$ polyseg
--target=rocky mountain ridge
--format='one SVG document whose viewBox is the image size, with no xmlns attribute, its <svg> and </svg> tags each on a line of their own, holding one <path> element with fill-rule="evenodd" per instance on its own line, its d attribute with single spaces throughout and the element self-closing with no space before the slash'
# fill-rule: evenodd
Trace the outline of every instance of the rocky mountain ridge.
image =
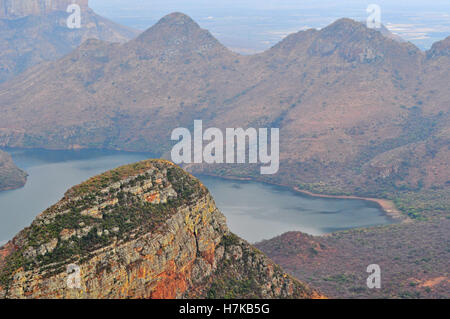
<svg viewBox="0 0 450 319">
<path fill-rule="evenodd" d="M 171 163 L 160 160 L 150 160 L 122 167 L 92 178 L 88 181 L 69 190 L 61 201 L 39 215 L 30 227 L 26 228 L 0 250 L 0 297 L 7 298 L 221 298 L 227 297 L 246 298 L 313 298 L 321 295 L 289 276 L 260 252 L 228 230 L 224 216 L 220 213 L 206 188 L 196 179 Z M 66 270 L 69 264 L 76 264 L 79 268 L 81 286 L 75 290 L 67 284 L 68 274 Z"/>
<path fill-rule="evenodd" d="M 170 132 L 177 127 L 191 127 L 195 119 L 202 119 L 205 127 L 280 127 L 280 172 L 268 181 L 299 187 L 316 193 L 339 194 L 355 194 L 367 197 L 399 198 L 398 203 L 404 208 L 418 205 L 416 193 L 425 193 L 433 210 L 449 207 L 448 184 L 450 180 L 448 161 L 450 92 L 447 83 L 450 59 L 446 53 L 446 40 L 435 44 L 430 51 L 423 52 L 410 43 L 401 43 L 350 19 L 341 19 L 321 30 L 306 30 L 291 35 L 266 52 L 251 56 L 241 56 L 225 48 L 209 33 L 184 14 L 174 13 L 165 17 L 139 37 L 122 45 L 93 40 L 56 62 L 38 67 L 0 87 L 0 97 L 4 106 L 0 113 L 0 145 L 63 149 L 76 147 L 158 151 L 159 155 L 167 154 L 171 146 Z M 197 169 L 234 176 L 260 178 L 257 167 L 230 167 L 204 166 Z"/>
</svg>

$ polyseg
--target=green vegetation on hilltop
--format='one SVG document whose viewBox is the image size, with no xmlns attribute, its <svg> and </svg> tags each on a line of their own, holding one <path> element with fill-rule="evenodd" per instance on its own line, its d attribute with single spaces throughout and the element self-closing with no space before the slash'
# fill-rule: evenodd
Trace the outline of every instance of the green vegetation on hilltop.
<svg viewBox="0 0 450 319">
<path fill-rule="evenodd" d="M 62 201 L 43 212 L 31 225 L 19 234 L 22 244 L 14 253 L 6 258 L 5 266 L 0 269 L 0 284 L 5 287 L 11 279 L 11 274 L 17 269 L 22 267 L 27 270 L 37 266 L 41 267 L 48 266 L 55 268 L 75 260 L 86 257 L 90 252 L 118 241 L 127 241 L 139 235 L 155 231 L 182 206 L 191 204 L 206 194 L 206 189 L 198 180 L 187 174 L 180 168 L 166 161 L 160 160 L 149 160 L 117 168 L 95 177 L 69 190 Z M 173 189 L 176 195 L 168 196 L 165 201 L 154 203 L 147 202 L 132 192 L 132 188 L 141 187 L 151 180 L 153 186 L 147 190 L 161 197 L 167 190 Z M 94 215 L 89 215 L 89 210 L 115 198 L 118 200 L 100 209 L 94 209 Z M 49 250 L 47 245 L 57 238 L 57 244 Z M 119 183 L 118 188 L 108 188 L 115 183 Z M 103 212 L 100 218 L 95 214 L 99 211 Z M 45 248 L 48 252 L 40 253 Z M 63 238 L 65 232 L 70 234 Z"/>
</svg>

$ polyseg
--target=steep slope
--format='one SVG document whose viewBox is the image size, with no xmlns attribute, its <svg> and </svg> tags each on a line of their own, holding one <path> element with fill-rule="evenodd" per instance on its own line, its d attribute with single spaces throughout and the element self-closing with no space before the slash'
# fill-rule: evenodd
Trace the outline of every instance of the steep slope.
<svg viewBox="0 0 450 319">
<path fill-rule="evenodd" d="M 55 0 L 51 1 L 37 0 L 1 0 L 0 5 L 0 82 L 8 80 L 32 66 L 42 62 L 55 60 L 70 52 L 86 40 L 92 38 L 99 39 L 110 42 L 125 42 L 137 36 L 138 32 L 129 28 L 120 26 L 94 13 L 88 6 L 88 1 Z M 76 2 L 81 8 L 81 29 L 68 29 L 66 21 L 70 14 L 66 12 L 68 5 Z"/>
<path fill-rule="evenodd" d="M 18 168 L 14 163 L 10 155 L 0 150 L 0 191 L 5 190 L 13 189 L 21 187 L 25 184 L 26 180 L 27 174 Z"/>
<path fill-rule="evenodd" d="M 385 25 L 381 25 L 381 28 L 377 29 L 376 30 L 380 32 L 384 36 L 399 42 L 406 42 L 402 37 L 390 31 Z"/>
<path fill-rule="evenodd" d="M 250 57 L 244 72 L 258 70 L 257 83 L 242 84 L 242 93 L 224 107 L 224 111 L 215 116 L 212 126 L 227 127 L 268 126 L 280 127 L 281 153 L 280 173 L 265 180 L 299 187 L 316 193 L 339 194 L 352 194 L 390 198 L 397 197 L 402 210 L 415 205 L 426 206 L 427 210 L 450 210 L 449 191 L 450 169 L 448 159 L 449 155 L 450 91 L 448 86 L 450 62 L 445 53 L 445 45 L 437 43 L 430 53 L 423 53 L 410 43 L 400 43 L 349 19 L 342 19 L 319 31 L 309 30 L 291 35 L 270 50 L 260 55 Z M 229 175 L 258 177 L 259 173 L 255 168 L 233 166 L 220 173 Z M 413 193 L 427 193 L 426 198 L 417 199 Z M 201 167 L 212 173 L 218 171 L 217 167 Z"/>
<path fill-rule="evenodd" d="M 122 167 L 92 178 L 88 181 L 69 190 L 61 201 L 38 216 L 30 227 L 26 228 L 0 250 L 0 297 L 7 298 L 166 298 L 207 297 L 222 298 L 226 297 L 249 298 L 304 298 L 321 297 L 317 292 L 287 275 L 258 250 L 229 232 L 224 217 L 218 210 L 207 189 L 196 179 L 171 163 L 160 160 L 150 160 Z M 81 288 L 73 289 L 68 286 L 66 267 L 71 264 L 79 265 Z"/>
<path fill-rule="evenodd" d="M 165 17 L 139 37 L 123 45 L 89 41 L 59 61 L 34 68 L 11 82 L 0 86 L 0 97 L 3 107 L 0 113 L 0 145 L 57 148 L 84 147 L 158 151 L 161 155 L 171 149 L 170 132 L 177 127 L 192 127 L 193 119 L 203 119 L 205 127 L 281 127 L 281 157 L 280 172 L 268 181 L 296 186 L 319 193 L 342 194 L 396 198 L 401 208 L 422 205 L 416 194 L 425 194 L 428 210 L 442 210 L 450 207 L 449 184 L 449 110 L 450 92 L 448 82 L 450 61 L 446 49 L 446 40 L 424 53 L 410 43 L 401 43 L 350 19 L 342 19 L 321 30 L 307 30 L 291 35 L 266 52 L 252 56 L 239 56 L 226 49 L 206 31 L 184 14 L 175 13 Z M 196 168 L 208 172 L 260 178 L 256 167 L 237 166 L 229 167 L 206 166 Z"/>
<path fill-rule="evenodd" d="M 35 146 L 40 138 L 49 148 L 62 148 L 76 144 L 86 147 L 96 147 L 134 149 L 155 149 L 160 142 L 167 148 L 169 142 L 167 138 L 171 129 L 185 123 L 191 123 L 194 117 L 199 115 L 206 106 L 198 101 L 208 97 L 198 96 L 202 92 L 216 92 L 218 101 L 239 92 L 239 81 L 234 67 L 237 56 L 225 48 L 187 16 L 175 13 L 164 18 L 138 38 L 123 45 L 113 45 L 90 39 L 74 52 L 54 63 L 37 67 L 3 87 L 1 100 L 3 105 L 14 106 L 14 111 L 8 107 L 3 109 L 1 125 L 2 137 L 8 140 L 7 144 Z M 30 121 L 34 123 L 30 127 L 24 123 Z M 22 130 L 25 125 L 33 131 Z M 231 83 L 233 76 L 238 82 Z M 26 93 L 21 89 L 28 86 Z"/>
</svg>

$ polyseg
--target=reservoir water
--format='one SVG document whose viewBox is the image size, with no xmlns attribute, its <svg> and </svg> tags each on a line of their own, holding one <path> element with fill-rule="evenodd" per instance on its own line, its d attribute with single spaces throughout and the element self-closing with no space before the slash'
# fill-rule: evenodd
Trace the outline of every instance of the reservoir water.
<svg viewBox="0 0 450 319">
<path fill-rule="evenodd" d="M 228 225 L 233 232 L 252 243 L 266 239 L 270 239 L 289 231 L 299 231 L 313 235 L 321 235 L 343 230 L 355 228 L 392 224 L 394 220 L 385 213 L 377 203 L 364 200 L 352 199 L 339 199 L 315 197 L 297 192 L 289 188 L 251 181 L 237 181 L 205 176 L 198 176 L 212 194 L 219 208 L 227 218 Z"/>
<path fill-rule="evenodd" d="M 218 207 L 226 217 L 231 230 L 248 241 L 253 242 L 271 238 L 288 231 L 300 231 L 315 235 L 319 235 L 352 228 L 389 224 L 394 222 L 387 216 L 376 203 L 360 200 L 320 198 L 301 194 L 287 188 L 249 181 L 235 181 L 205 176 L 198 176 L 211 192 Z M 28 181 L 24 188 L 0 193 L 0 246 L 10 239 L 22 229 L 30 224 L 38 214 L 62 198 L 65 192 L 71 187 L 93 176 L 118 166 L 150 158 L 150 154 L 92 150 L 63 151 L 8 149 L 16 164 L 29 174 Z"/>
</svg>

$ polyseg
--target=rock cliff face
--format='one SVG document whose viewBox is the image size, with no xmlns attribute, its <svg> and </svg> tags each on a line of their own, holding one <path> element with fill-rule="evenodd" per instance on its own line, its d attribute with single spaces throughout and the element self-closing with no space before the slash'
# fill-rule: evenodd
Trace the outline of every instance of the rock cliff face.
<svg viewBox="0 0 450 319">
<path fill-rule="evenodd" d="M 197 180 L 169 162 L 159 161 L 146 161 L 107 172 L 71 189 L 61 201 L 38 216 L 31 226 L 20 233 L 0 250 L 0 297 L 7 298 L 159 298 L 214 297 L 312 298 L 321 295 L 287 275 L 264 255 L 253 247 L 229 232 L 224 217 L 219 211 L 206 188 Z M 75 269 L 80 279 L 78 288 L 67 284 L 73 274 L 68 274 L 68 269 Z"/>
<path fill-rule="evenodd" d="M 22 187 L 25 184 L 27 175 L 24 171 L 20 170 L 14 163 L 10 155 L 4 152 L 0 151 L 0 191 Z"/>
<path fill-rule="evenodd" d="M 0 0 L 0 18 L 13 18 L 22 17 L 30 15 L 38 15 L 47 14 L 51 12 L 58 11 L 65 11 L 70 4 L 75 3 L 79 5 L 83 9 L 88 9 L 88 0 Z"/>
<path fill-rule="evenodd" d="M 96 14 L 88 6 L 88 0 L 0 0 L 0 83 L 8 80 L 33 66 L 42 62 L 55 60 L 70 52 L 88 39 L 98 39 L 109 42 L 125 42 L 138 35 L 137 31 L 117 24 Z M 65 12 L 70 3 L 78 3 L 81 8 L 80 16 L 81 22 L 80 28 L 69 28 L 66 23 L 70 13 Z"/>
</svg>

